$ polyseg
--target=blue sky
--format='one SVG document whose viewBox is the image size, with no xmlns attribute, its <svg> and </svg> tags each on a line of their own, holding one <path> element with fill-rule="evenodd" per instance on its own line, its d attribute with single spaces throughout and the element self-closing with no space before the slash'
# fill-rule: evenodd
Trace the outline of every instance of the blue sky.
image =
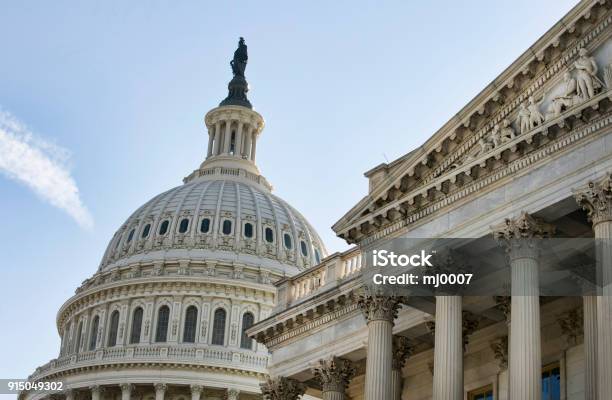
<svg viewBox="0 0 612 400">
<path fill-rule="evenodd" d="M 482 1 L 450 2 L 371 1 L 246 2 L 154 1 L 63 2 L 5 1 L 0 6 L 0 128 L 18 120 L 22 125 L 12 143 L 29 145 L 31 158 L 9 159 L 0 142 L 0 252 L 2 263 L 0 291 L 0 378 L 26 378 L 36 367 L 57 356 L 60 344 L 55 324 L 56 311 L 82 281 L 95 272 L 107 242 L 132 211 L 153 196 L 176 185 L 204 159 L 207 141 L 203 121 L 204 114 L 224 99 L 231 72 L 228 64 L 240 35 L 245 37 L 250 50 L 247 77 L 251 85 L 250 100 L 268 123 L 257 146 L 258 167 L 276 188 L 275 192 L 303 213 L 317 229 L 331 252 L 346 248 L 329 227 L 367 193 L 367 182 L 362 173 L 387 159 L 391 161 L 421 144 L 567 12 L 576 2 L 516 0 L 503 2 Z"/>
</svg>

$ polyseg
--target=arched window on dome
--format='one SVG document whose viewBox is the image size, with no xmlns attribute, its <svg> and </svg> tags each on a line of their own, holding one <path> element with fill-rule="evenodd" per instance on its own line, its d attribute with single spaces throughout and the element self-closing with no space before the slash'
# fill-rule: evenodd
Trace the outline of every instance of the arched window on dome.
<svg viewBox="0 0 612 400">
<path fill-rule="evenodd" d="M 156 333 L 155 342 L 166 342 L 167 338 L 168 324 L 170 311 L 168 306 L 165 305 L 159 308 L 158 313 Z"/>
<path fill-rule="evenodd" d="M 149 223 L 150 224 L 146 224 L 142 231 L 141 238 L 146 238 L 148 237 L 150 232 L 151 224 Z"/>
<path fill-rule="evenodd" d="M 232 232 L 232 221 L 227 219 L 223 221 L 222 228 L 222 233 L 225 235 L 230 235 Z"/>
<path fill-rule="evenodd" d="M 164 235 L 168 232 L 169 222 L 168 220 L 164 220 L 160 225 L 159 232 L 158 230 L 159 235 Z"/>
<path fill-rule="evenodd" d="M 284 235 L 284 244 L 287 249 L 291 250 L 292 248 L 292 238 L 290 234 L 286 233 Z"/>
<path fill-rule="evenodd" d="M 247 238 L 252 238 L 253 236 L 253 224 L 248 222 L 244 224 L 244 236 Z"/>
<path fill-rule="evenodd" d="M 254 322 L 254 315 L 250 312 L 246 312 L 242 318 L 242 331 L 240 347 L 244 349 L 252 350 L 252 339 L 245 333 L 249 328 L 253 326 Z"/>
<path fill-rule="evenodd" d="M 187 308 L 185 315 L 185 318 L 183 336 L 183 342 L 188 343 L 195 343 L 197 320 L 198 309 L 192 305 Z"/>
<path fill-rule="evenodd" d="M 222 308 L 217 308 L 214 313 L 213 327 L 212 338 L 212 345 L 224 345 L 225 331 L 226 315 L 226 311 Z"/>
<path fill-rule="evenodd" d="M 90 331 L 89 350 L 95 350 L 97 344 L 97 340 L 99 325 L 99 317 L 97 314 L 92 321 L 92 325 Z"/>
<path fill-rule="evenodd" d="M 134 227 L 129 233 L 128 235 L 127 242 L 128 243 L 130 243 L 132 241 L 135 231 Z"/>
<path fill-rule="evenodd" d="M 274 241 L 274 234 L 272 229 L 268 227 L 266 227 L 265 230 L 265 238 L 266 242 L 271 243 L 275 242 Z"/>
<path fill-rule="evenodd" d="M 78 353 L 80 350 L 81 344 L 81 340 L 83 325 L 83 321 L 80 321 L 78 327 L 77 331 L 76 344 L 74 350 L 75 353 Z"/>
<path fill-rule="evenodd" d="M 183 218 L 180 223 L 179 226 L 179 233 L 186 233 L 188 229 L 189 225 L 189 219 L 187 218 Z"/>
<path fill-rule="evenodd" d="M 140 342 L 143 314 L 143 307 L 137 307 L 133 312 L 131 329 L 130 338 L 130 344 L 136 344 Z"/>
<path fill-rule="evenodd" d="M 302 240 L 301 242 L 300 240 L 300 246 L 301 252 L 304 257 L 307 257 L 308 255 L 308 251 L 306 242 Z"/>
<path fill-rule="evenodd" d="M 203 218 L 200 225 L 200 232 L 203 233 L 208 233 L 210 229 L 210 219 L 208 218 Z"/>
<path fill-rule="evenodd" d="M 318 250 L 319 249 L 315 249 L 315 260 L 318 265 L 321 261 L 320 254 Z"/>
<path fill-rule="evenodd" d="M 118 328 L 119 322 L 119 311 L 116 310 L 112 312 L 110 319 L 109 329 L 108 344 L 107 342 L 108 347 L 112 347 L 116 345 L 117 341 Z"/>
</svg>

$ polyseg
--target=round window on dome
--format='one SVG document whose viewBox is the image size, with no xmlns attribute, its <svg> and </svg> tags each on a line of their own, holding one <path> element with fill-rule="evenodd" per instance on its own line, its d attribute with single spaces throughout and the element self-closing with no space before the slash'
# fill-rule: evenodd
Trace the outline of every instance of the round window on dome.
<svg viewBox="0 0 612 400">
<path fill-rule="evenodd" d="M 141 237 L 142 238 L 146 238 L 148 237 L 150 232 L 151 224 L 146 224 L 142 232 Z"/>
<path fill-rule="evenodd" d="M 162 222 L 159 229 L 159 233 L 160 235 L 164 235 L 168 232 L 169 222 L 170 221 L 166 220 Z"/>
<path fill-rule="evenodd" d="M 284 240 L 284 244 L 287 249 L 291 250 L 292 248 L 292 237 L 287 233 L 285 233 L 283 238 Z"/>
<path fill-rule="evenodd" d="M 222 233 L 225 235 L 230 235 L 232 232 L 232 221 L 228 220 L 224 220 L 223 222 L 222 229 Z"/>
<path fill-rule="evenodd" d="M 308 251 L 306 242 L 302 240 L 301 242 L 300 240 L 300 246 L 301 252 L 304 257 L 307 257 L 308 255 Z"/>
<path fill-rule="evenodd" d="M 273 231 L 271 228 L 267 227 L 265 230 L 265 238 L 266 242 L 271 243 L 273 243 L 274 239 L 274 236 Z"/>
<path fill-rule="evenodd" d="M 189 219 L 187 218 L 183 218 L 185 219 L 182 219 L 179 225 L 179 233 L 186 233 L 188 229 L 189 225 Z"/>
<path fill-rule="evenodd" d="M 135 229 L 133 229 L 129 232 L 128 236 L 127 241 L 127 243 L 130 243 L 132 240 L 134 235 Z"/>
<path fill-rule="evenodd" d="M 210 229 L 210 220 L 209 218 L 205 218 L 201 220 L 200 231 L 202 233 L 208 233 Z"/>
<path fill-rule="evenodd" d="M 244 228 L 244 236 L 247 238 L 252 238 L 253 236 L 253 224 L 249 223 L 245 223 Z"/>
</svg>

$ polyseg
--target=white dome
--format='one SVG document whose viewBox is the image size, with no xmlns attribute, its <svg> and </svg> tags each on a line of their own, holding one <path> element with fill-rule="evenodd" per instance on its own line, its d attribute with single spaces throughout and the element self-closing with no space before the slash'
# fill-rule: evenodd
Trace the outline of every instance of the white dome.
<svg viewBox="0 0 612 400">
<path fill-rule="evenodd" d="M 259 183 L 250 179 L 245 171 L 215 168 L 155 197 L 136 210 L 115 234 L 108 246 L 100 266 L 101 270 L 160 259 L 221 260 L 263 265 L 289 275 L 316 263 L 327 254 L 324 245 L 316 232 L 301 214 L 283 200 L 272 194 L 265 182 Z"/>
</svg>

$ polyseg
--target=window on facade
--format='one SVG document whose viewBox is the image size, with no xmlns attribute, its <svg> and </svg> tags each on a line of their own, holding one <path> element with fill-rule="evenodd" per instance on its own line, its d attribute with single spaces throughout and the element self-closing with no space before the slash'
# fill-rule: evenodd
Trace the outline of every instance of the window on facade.
<svg viewBox="0 0 612 400">
<path fill-rule="evenodd" d="M 287 249 L 292 249 L 292 240 L 291 236 L 287 233 L 285 233 L 284 236 L 284 244 Z"/>
<path fill-rule="evenodd" d="M 119 311 L 115 310 L 111 315 L 110 321 L 108 341 L 108 347 L 112 347 L 116 345 L 117 341 L 118 328 L 119 322 Z"/>
<path fill-rule="evenodd" d="M 160 307 L 158 311 L 157 327 L 155 341 L 158 342 L 166 342 L 167 338 L 168 325 L 169 319 L 169 314 L 170 312 L 169 307 L 164 305 L 164 306 Z"/>
<path fill-rule="evenodd" d="M 250 238 L 254 237 L 253 236 L 253 225 L 250 223 L 245 223 L 244 228 L 244 233 L 245 237 Z"/>
<path fill-rule="evenodd" d="M 273 231 L 271 228 L 267 227 L 265 230 L 265 239 L 268 243 L 272 243 L 274 240 L 274 236 Z"/>
<path fill-rule="evenodd" d="M 140 342 L 141 331 L 143 315 L 143 310 L 140 306 L 134 310 L 132 321 L 130 337 L 130 344 L 136 344 Z"/>
<path fill-rule="evenodd" d="M 210 220 L 209 218 L 205 218 L 201 220 L 200 232 L 203 233 L 208 233 L 210 229 Z"/>
<path fill-rule="evenodd" d="M 302 241 L 300 243 L 300 247 L 302 255 L 305 257 L 309 256 L 308 255 L 308 251 L 306 242 Z"/>
<path fill-rule="evenodd" d="M 542 393 L 541 400 L 560 400 L 561 398 L 560 368 L 558 363 L 556 363 L 543 368 L 542 374 Z"/>
<path fill-rule="evenodd" d="M 142 232 L 142 233 L 141 237 L 144 238 L 148 237 L 148 236 L 150 232 L 151 224 L 146 224 Z"/>
<path fill-rule="evenodd" d="M 222 233 L 225 235 L 230 235 L 232 230 L 232 222 L 229 220 L 224 220 L 223 222 L 222 229 Z"/>
<path fill-rule="evenodd" d="M 187 308 L 185 316 L 184 328 L 183 337 L 183 342 L 190 343 L 194 343 L 196 334 L 197 314 L 198 312 L 196 307 L 192 305 Z"/>
<path fill-rule="evenodd" d="M 187 218 L 183 218 L 185 219 L 182 219 L 179 225 L 179 233 L 183 233 L 187 232 L 189 225 L 189 219 Z"/>
<path fill-rule="evenodd" d="M 224 345 L 225 328 L 226 318 L 226 312 L 223 308 L 218 308 L 214 313 L 213 329 L 212 336 L 212 345 Z"/>
<path fill-rule="evenodd" d="M 135 229 L 133 229 L 129 232 L 128 236 L 127 241 L 127 243 L 130 243 L 132 240 L 134 235 Z"/>
<path fill-rule="evenodd" d="M 254 317 L 252 313 L 248 312 L 243 315 L 242 322 L 242 333 L 241 338 L 240 347 L 244 349 L 252 349 L 252 339 L 247 336 L 246 330 L 253 326 L 254 322 Z"/>
<path fill-rule="evenodd" d="M 159 229 L 159 233 L 160 235 L 164 235 L 167 233 L 169 225 L 169 221 L 167 220 L 166 220 L 162 222 Z"/>
<path fill-rule="evenodd" d="M 493 400 L 493 389 L 492 385 L 488 385 L 488 386 L 477 389 L 472 391 L 468 393 L 468 400 Z"/>
<path fill-rule="evenodd" d="M 315 251 L 315 260 L 318 265 L 321 261 L 320 254 L 318 250 L 316 248 Z"/>
<path fill-rule="evenodd" d="M 92 322 L 92 324 L 90 332 L 89 349 L 90 351 L 95 349 L 97 344 L 97 337 L 99 326 L 99 316 L 95 316 Z"/>
<path fill-rule="evenodd" d="M 77 354 L 80 350 L 81 344 L 81 339 L 83 324 L 82 320 L 81 322 L 80 321 L 77 330 L 76 345 L 74 350 Z"/>
</svg>

